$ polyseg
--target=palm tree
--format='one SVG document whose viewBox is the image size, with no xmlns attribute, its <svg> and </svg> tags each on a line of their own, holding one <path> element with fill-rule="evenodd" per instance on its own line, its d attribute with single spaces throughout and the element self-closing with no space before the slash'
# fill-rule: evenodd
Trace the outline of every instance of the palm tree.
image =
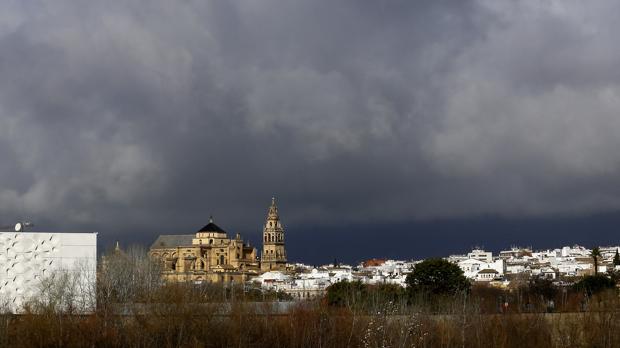
<svg viewBox="0 0 620 348">
<path fill-rule="evenodd" d="M 594 263 L 594 274 L 597 275 L 598 275 L 598 258 L 602 256 L 601 255 L 599 247 L 594 247 L 592 250 L 591 255 L 593 259 Z"/>
</svg>

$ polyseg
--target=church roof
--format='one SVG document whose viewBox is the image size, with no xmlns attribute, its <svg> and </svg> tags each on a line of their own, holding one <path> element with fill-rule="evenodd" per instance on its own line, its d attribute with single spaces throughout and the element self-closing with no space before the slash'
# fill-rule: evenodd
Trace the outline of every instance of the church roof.
<svg viewBox="0 0 620 348">
<path fill-rule="evenodd" d="M 194 234 L 189 234 L 185 235 L 160 235 L 151 246 L 151 249 L 164 248 L 176 247 L 181 246 L 187 246 L 192 245 L 192 241 L 195 236 Z"/>
<path fill-rule="evenodd" d="M 493 269 L 484 269 L 478 272 L 480 274 L 498 274 L 500 273 Z"/>
<path fill-rule="evenodd" d="M 210 223 L 206 225 L 201 229 L 197 232 L 210 232 L 223 233 L 227 233 L 224 230 L 215 224 L 214 223 Z"/>
<path fill-rule="evenodd" d="M 201 229 L 197 232 L 209 232 L 222 233 L 226 233 L 226 231 L 225 231 L 214 223 L 212 217 L 210 217 L 209 221 L 210 222 Z"/>
</svg>

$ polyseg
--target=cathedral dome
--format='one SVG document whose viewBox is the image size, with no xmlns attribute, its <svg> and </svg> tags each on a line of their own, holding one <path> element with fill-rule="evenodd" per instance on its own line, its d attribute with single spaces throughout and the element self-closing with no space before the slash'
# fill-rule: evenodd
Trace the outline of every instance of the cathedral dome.
<svg viewBox="0 0 620 348">
<path fill-rule="evenodd" d="M 198 232 L 202 232 L 221 233 L 226 233 L 226 231 L 225 231 L 213 222 L 213 218 L 211 217 L 210 216 L 209 223 L 199 230 Z"/>
</svg>

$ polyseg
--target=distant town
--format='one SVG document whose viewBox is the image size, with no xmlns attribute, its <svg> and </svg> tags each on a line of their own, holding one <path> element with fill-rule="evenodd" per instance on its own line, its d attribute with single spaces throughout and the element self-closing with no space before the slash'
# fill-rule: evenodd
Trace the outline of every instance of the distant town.
<svg viewBox="0 0 620 348">
<path fill-rule="evenodd" d="M 300 263 L 288 263 L 285 248 L 285 233 L 276 202 L 273 197 L 263 229 L 263 249 L 260 256 L 255 248 L 244 242 L 239 234 L 230 240 L 226 232 L 211 219 L 209 223 L 194 234 L 182 235 L 160 235 L 151 247 L 150 256 L 161 261 L 163 277 L 169 281 L 199 283 L 204 282 L 245 283 L 269 291 L 283 292 L 295 299 L 310 299 L 324 296 L 329 286 L 342 281 L 358 281 L 365 284 L 395 284 L 406 288 L 406 277 L 421 260 L 372 259 L 353 265 L 334 263 L 317 267 Z M 563 285 L 571 284 L 583 276 L 595 274 L 593 251 L 582 246 L 575 245 L 545 250 L 534 250 L 530 247 L 513 247 L 496 254 L 479 247 L 461 255 L 450 255 L 444 258 L 460 267 L 465 277 L 473 282 L 506 289 L 515 280 L 523 281 L 533 278 L 545 278 Z M 604 273 L 620 266 L 619 245 L 597 248 L 597 272 Z"/>
<path fill-rule="evenodd" d="M 458 265 L 468 279 L 474 282 L 507 289 L 512 281 L 522 281 L 534 278 L 543 278 L 552 280 L 560 285 L 570 285 L 583 276 L 595 274 L 592 250 L 576 245 L 552 249 L 534 251 L 530 248 L 513 247 L 496 255 L 482 249 L 475 249 L 468 253 L 460 255 L 451 255 L 445 258 L 449 261 Z M 421 260 L 398 260 L 372 259 L 355 265 L 331 264 L 315 267 L 299 263 L 288 265 L 289 272 L 272 271 L 264 273 L 251 280 L 265 289 L 286 292 L 296 298 L 323 296 L 330 285 L 344 280 L 351 281 L 359 281 L 366 284 L 395 284 L 405 287 L 407 276 Z M 617 254 L 620 247 L 599 247 L 601 255 L 597 268 L 599 273 L 620 269 L 620 263 Z"/>
<path fill-rule="evenodd" d="M 125 246 L 119 241 L 113 249 L 97 257 L 97 233 L 31 232 L 32 223 L 18 222 L 7 232 L 0 233 L 0 320 L 4 320 L 0 341 L 26 340 L 24 346 L 33 346 L 38 340 L 39 320 L 59 333 L 69 329 L 95 333 L 100 327 L 116 327 L 122 334 L 103 333 L 98 336 L 64 335 L 59 346 L 71 346 L 70 341 L 80 342 L 73 346 L 96 346 L 95 342 L 108 342 L 112 336 L 116 346 L 167 346 L 169 324 L 193 328 L 181 347 L 221 339 L 228 343 L 219 346 L 252 346 L 238 343 L 252 332 L 266 340 L 291 334 L 290 342 L 304 341 L 306 336 L 291 333 L 304 331 L 307 323 L 312 324 L 313 343 L 279 346 L 322 346 L 326 317 L 333 347 L 346 346 L 349 341 L 358 342 L 350 346 L 456 346 L 432 343 L 444 340 L 444 333 L 449 332 L 450 342 L 481 342 L 481 334 L 470 334 L 465 328 L 489 335 L 478 347 L 495 346 L 493 333 L 501 332 L 506 342 L 516 342 L 523 334 L 502 329 L 511 325 L 534 325 L 541 338 L 552 332 L 555 341 L 573 337 L 563 332 L 577 326 L 585 346 L 596 346 L 589 343 L 606 336 L 602 333 L 585 336 L 593 330 L 578 315 L 589 315 L 598 322 L 620 308 L 617 281 L 620 274 L 620 246 L 586 247 L 576 245 L 536 251 L 531 247 L 512 247 L 496 254 L 479 247 L 462 254 L 422 260 L 369 259 L 354 266 L 337 262 L 320 266 L 290 262 L 286 250 L 286 233 L 275 198 L 271 199 L 263 225 L 261 251 L 237 234 L 231 235 L 211 217 L 207 224 L 193 233 L 159 235 L 148 249 L 141 246 Z M 70 315 L 70 320 L 56 320 L 59 314 Z M 559 315 L 564 313 L 574 315 L 567 320 Z M 561 330 L 549 330 L 550 325 L 557 325 Z M 276 327 L 278 334 L 269 334 Z"/>
<path fill-rule="evenodd" d="M 148 251 L 149 257 L 158 267 L 158 272 L 166 282 L 200 284 L 204 283 L 245 284 L 255 289 L 285 293 L 290 298 L 299 300 L 319 298 L 325 295 L 328 287 L 341 281 L 358 282 L 365 284 L 392 284 L 407 287 L 407 277 L 422 260 L 369 259 L 356 265 L 338 263 L 316 266 L 288 262 L 285 244 L 285 231 L 274 197 L 267 210 L 267 216 L 263 226 L 262 251 L 258 250 L 238 234 L 231 239 L 226 231 L 215 223 L 212 216 L 206 225 L 193 234 L 161 235 L 153 242 Z M 541 278 L 553 281 L 557 285 L 570 285 L 587 275 L 599 274 L 620 269 L 620 246 L 597 247 L 595 251 L 578 245 L 536 251 L 532 248 L 513 247 L 495 254 L 482 248 L 475 248 L 468 253 L 445 256 L 445 260 L 457 265 L 472 283 L 507 289 L 512 282 Z M 0 244 L 6 246 L 0 253 L 0 260 L 12 260 L 9 268 L 0 274 L 0 293 L 9 294 L 15 304 L 21 303 L 25 293 L 33 294 L 35 280 L 58 267 L 69 268 L 76 262 L 87 261 L 93 278 L 96 266 L 96 234 L 46 233 L 23 234 L 28 223 L 16 225 L 15 232 L 1 232 Z M 122 254 L 123 250 L 118 242 L 114 253 Z M 105 255 L 101 263 L 105 266 Z"/>
</svg>

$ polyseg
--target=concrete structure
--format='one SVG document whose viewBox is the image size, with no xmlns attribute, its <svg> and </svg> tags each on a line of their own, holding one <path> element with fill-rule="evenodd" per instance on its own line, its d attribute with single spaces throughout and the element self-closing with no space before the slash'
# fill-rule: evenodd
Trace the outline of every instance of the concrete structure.
<svg viewBox="0 0 620 348">
<path fill-rule="evenodd" d="M 505 261 L 502 259 L 498 259 L 494 261 L 489 263 L 475 259 L 470 259 L 459 262 L 458 265 L 463 271 L 465 277 L 478 281 L 480 280 L 484 281 L 491 280 L 498 278 L 504 275 L 506 270 Z"/>
<path fill-rule="evenodd" d="M 492 252 L 488 252 L 481 249 L 474 249 L 469 253 L 467 254 L 467 258 L 470 259 L 474 259 L 488 263 L 494 262 L 493 261 L 493 259 Z"/>
<path fill-rule="evenodd" d="M 476 281 L 485 281 L 489 282 L 494 280 L 500 276 L 499 272 L 498 272 L 494 269 L 488 269 L 488 268 L 480 271 L 476 273 L 475 278 Z"/>
<path fill-rule="evenodd" d="M 601 255 L 601 260 L 607 260 L 612 261 L 616 254 L 616 252 L 620 251 L 620 247 L 618 246 L 607 246 L 603 247 L 599 247 Z"/>
<path fill-rule="evenodd" d="M 529 256 L 532 256 L 532 249 L 531 247 L 525 248 L 515 247 L 511 247 L 511 249 L 509 250 L 500 251 L 499 256 L 499 258 L 504 259 L 517 259 Z"/>
<path fill-rule="evenodd" d="M 0 232 L 0 300 L 11 312 L 19 312 L 25 302 L 39 295 L 38 289 L 42 281 L 55 276 L 60 272 L 68 272 L 77 282 L 72 283 L 83 290 L 78 296 L 84 296 L 95 295 L 83 293 L 84 289 L 94 289 L 96 278 L 97 256 L 97 233 Z M 94 309 L 95 303 L 90 303 L 88 306 Z"/>
</svg>

